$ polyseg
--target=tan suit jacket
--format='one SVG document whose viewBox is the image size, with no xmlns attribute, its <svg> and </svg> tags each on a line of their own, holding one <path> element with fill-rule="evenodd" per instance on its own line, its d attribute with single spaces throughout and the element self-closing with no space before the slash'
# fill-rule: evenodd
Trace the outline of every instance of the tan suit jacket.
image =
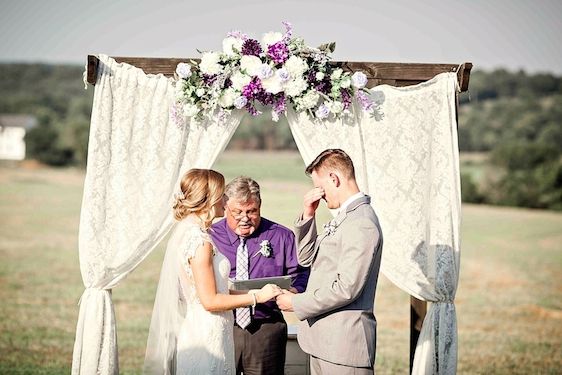
<svg viewBox="0 0 562 375">
<path fill-rule="evenodd" d="M 293 297 L 294 312 L 301 321 L 298 330 L 298 343 L 305 352 L 323 360 L 342 365 L 356 367 L 374 367 L 376 340 L 376 320 L 373 312 L 375 293 L 380 265 L 383 240 L 379 221 L 370 203 L 370 197 L 364 196 L 353 201 L 347 208 L 331 221 L 332 225 L 322 233 L 317 234 L 315 217 L 307 220 L 297 219 L 296 226 L 296 235 L 298 243 L 298 258 L 301 265 L 312 268 L 306 291 Z"/>
</svg>

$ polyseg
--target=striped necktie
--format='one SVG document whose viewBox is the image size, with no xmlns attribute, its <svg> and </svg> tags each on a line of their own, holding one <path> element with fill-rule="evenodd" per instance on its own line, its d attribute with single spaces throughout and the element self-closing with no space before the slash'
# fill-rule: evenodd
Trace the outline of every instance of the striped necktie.
<svg viewBox="0 0 562 375">
<path fill-rule="evenodd" d="M 236 260 L 236 280 L 249 280 L 248 263 L 248 249 L 246 245 L 246 239 L 243 237 L 239 237 L 240 244 L 237 249 Z M 251 323 L 250 309 L 248 306 L 243 308 L 236 308 L 236 323 L 243 329 L 247 327 Z"/>
</svg>

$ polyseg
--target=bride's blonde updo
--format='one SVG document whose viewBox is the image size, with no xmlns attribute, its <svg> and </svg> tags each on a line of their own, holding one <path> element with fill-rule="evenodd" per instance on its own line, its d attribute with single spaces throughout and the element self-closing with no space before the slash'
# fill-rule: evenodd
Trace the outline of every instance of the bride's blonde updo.
<svg viewBox="0 0 562 375">
<path fill-rule="evenodd" d="M 179 221 L 191 214 L 197 215 L 201 219 L 205 229 L 209 228 L 216 214 L 214 206 L 222 200 L 224 194 L 225 180 L 223 175 L 213 170 L 203 169 L 190 169 L 183 177 L 180 183 L 181 193 L 177 197 L 173 207 L 175 219 Z"/>
</svg>

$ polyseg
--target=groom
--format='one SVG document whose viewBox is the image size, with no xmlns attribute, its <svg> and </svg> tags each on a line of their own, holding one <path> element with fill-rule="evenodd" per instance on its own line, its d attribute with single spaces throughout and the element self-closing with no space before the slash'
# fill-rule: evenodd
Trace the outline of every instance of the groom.
<svg viewBox="0 0 562 375">
<path fill-rule="evenodd" d="M 302 266 L 312 266 L 308 284 L 305 293 L 295 294 L 288 291 L 277 297 L 278 306 L 283 310 L 294 311 L 297 317 L 302 321 L 298 329 L 298 341 L 302 349 L 311 355 L 310 365 L 312 374 L 373 374 L 376 343 L 376 321 L 373 311 L 375 294 L 381 258 L 382 244 L 382 234 L 378 219 L 370 203 L 370 197 L 360 192 L 355 179 L 354 167 L 350 158 L 343 150 L 329 149 L 321 153 L 306 169 L 306 173 L 312 177 L 314 188 L 304 196 L 304 212 L 296 221 L 296 235 L 298 242 L 298 260 Z M 321 199 L 325 200 L 329 209 L 339 209 L 335 218 L 325 225 L 323 233 L 317 234 L 315 213 Z"/>
</svg>

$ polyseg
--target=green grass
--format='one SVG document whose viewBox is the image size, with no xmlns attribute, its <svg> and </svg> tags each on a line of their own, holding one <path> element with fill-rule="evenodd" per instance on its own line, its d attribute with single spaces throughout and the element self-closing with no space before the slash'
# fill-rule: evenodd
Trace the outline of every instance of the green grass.
<svg viewBox="0 0 562 375">
<path fill-rule="evenodd" d="M 562 304 L 559 299 L 562 288 L 562 214 L 542 211 L 465 205 L 463 209 L 461 272 L 456 302 L 459 334 L 459 373 L 482 374 L 502 374 L 559 373 L 562 368 Z M 83 290 L 79 267 L 77 245 L 78 223 L 84 174 L 78 170 L 0 168 L 0 368 L 0 374 L 69 374 L 78 309 L 77 303 Z M 304 164 L 297 153 L 228 153 L 222 155 L 215 167 L 229 179 L 241 174 L 249 175 L 260 181 L 263 198 L 263 215 L 290 227 L 302 204 L 302 196 L 311 186 L 310 179 L 303 174 Z M 165 244 L 161 244 L 148 258 L 113 291 L 117 323 L 121 374 L 137 374 L 141 369 L 153 300 Z M 409 297 L 382 276 L 377 293 L 376 310 L 378 323 L 377 374 L 407 374 L 409 345 Z M 329 214 L 323 210 L 319 221 L 326 220 Z"/>
</svg>

